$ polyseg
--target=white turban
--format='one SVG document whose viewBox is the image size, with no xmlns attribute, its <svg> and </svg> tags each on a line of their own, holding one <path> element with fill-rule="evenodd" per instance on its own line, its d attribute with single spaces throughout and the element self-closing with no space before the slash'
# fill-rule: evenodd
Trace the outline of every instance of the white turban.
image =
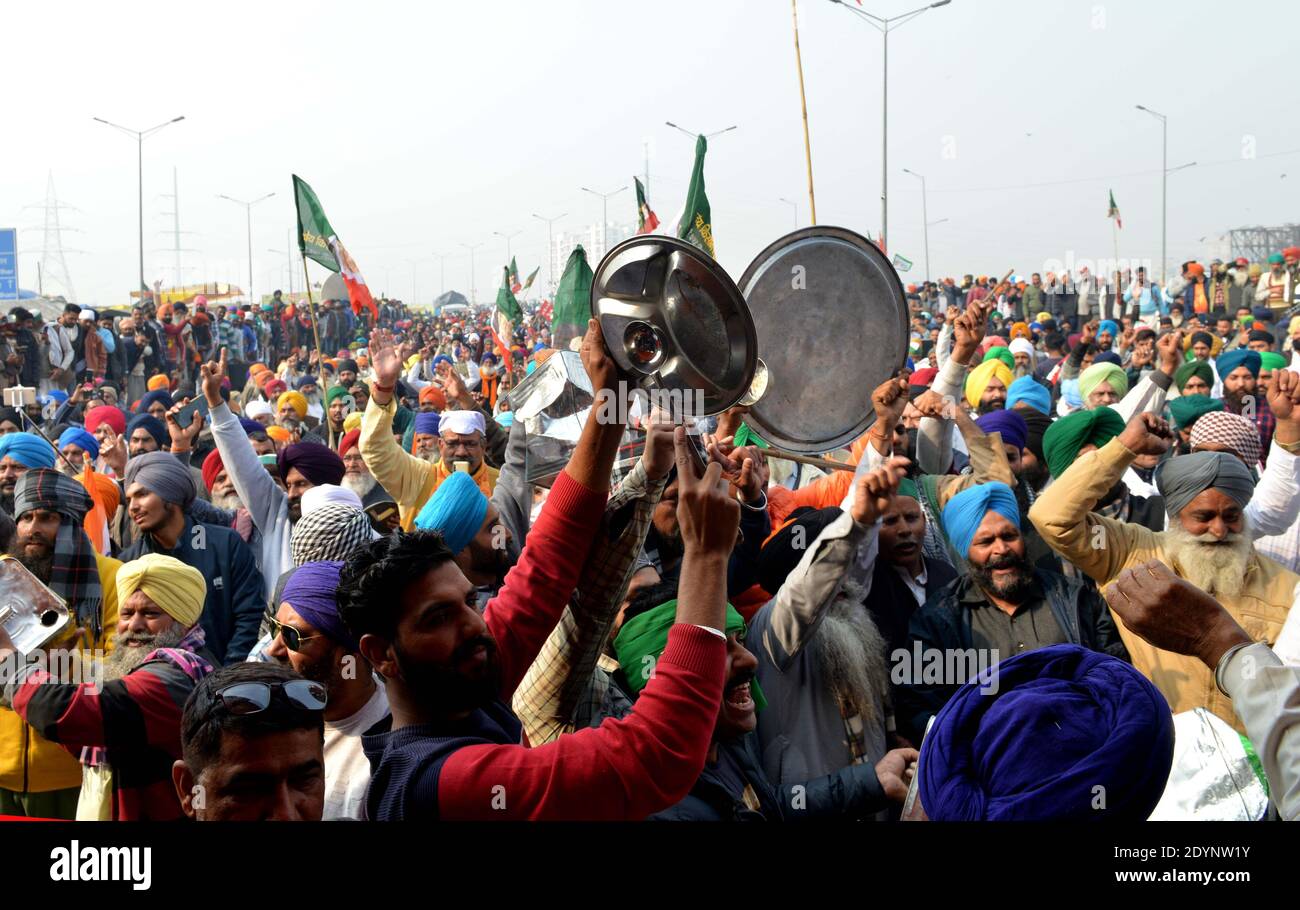
<svg viewBox="0 0 1300 910">
<path fill-rule="evenodd" d="M 460 411 L 447 411 L 442 414 L 439 429 L 440 434 L 450 432 L 458 434 L 485 433 L 485 420 L 482 412 L 476 411 L 458 410 Z"/>
<path fill-rule="evenodd" d="M 273 409 L 269 402 L 261 399 L 255 399 L 247 404 L 244 408 L 245 417 L 254 420 L 262 416 L 273 416 Z"/>
<path fill-rule="evenodd" d="M 360 510 L 364 509 L 362 501 L 354 491 L 334 484 L 320 484 L 307 490 L 301 497 L 301 516 L 305 517 L 319 508 L 329 504 L 335 503 L 349 506 Z"/>
<path fill-rule="evenodd" d="M 1032 343 L 1029 340 L 1019 337 L 1012 340 L 1009 345 L 1009 349 L 1013 355 L 1022 353 L 1028 355 L 1032 364 L 1035 360 L 1036 352 Z"/>
</svg>

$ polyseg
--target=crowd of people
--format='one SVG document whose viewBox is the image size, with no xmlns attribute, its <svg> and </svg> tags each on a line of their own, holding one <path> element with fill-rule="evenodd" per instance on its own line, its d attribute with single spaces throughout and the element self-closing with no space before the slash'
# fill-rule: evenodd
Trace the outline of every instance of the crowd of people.
<svg viewBox="0 0 1300 910">
<path fill-rule="evenodd" d="M 15 307 L 0 337 L 7 405 L 0 412 L 0 578 L 23 570 L 64 600 L 71 621 L 38 651 L 22 652 L 0 628 L 0 815 L 97 820 L 396 819 L 791 820 L 1143 819 L 1197 802 L 1174 759 L 1189 711 L 1249 743 L 1270 816 L 1300 817 L 1300 541 L 1300 317 L 1292 316 L 1300 249 L 1288 249 L 1267 263 L 1188 263 L 1166 289 L 1145 276 L 1032 275 L 1027 282 L 970 277 L 907 288 L 913 330 L 906 369 L 873 389 L 874 424 L 823 473 L 780 457 L 734 408 L 689 431 L 661 412 L 616 407 L 627 423 L 587 418 L 553 481 L 530 474 L 528 421 L 514 418 L 510 395 L 555 356 L 580 365 L 593 398 L 623 402 L 630 393 L 593 319 L 573 338 L 536 311 L 502 333 L 490 312 L 430 316 L 384 299 L 373 312 L 326 300 L 314 309 L 275 296 L 256 307 L 142 301 L 126 316 L 68 305 L 55 323 Z"/>
</svg>

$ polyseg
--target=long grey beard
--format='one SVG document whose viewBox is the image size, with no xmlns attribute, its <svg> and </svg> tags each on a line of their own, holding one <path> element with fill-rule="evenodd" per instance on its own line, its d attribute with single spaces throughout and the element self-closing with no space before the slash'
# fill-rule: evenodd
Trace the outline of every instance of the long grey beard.
<svg viewBox="0 0 1300 910">
<path fill-rule="evenodd" d="M 1194 535 L 1186 531 L 1176 518 L 1168 529 L 1162 532 L 1163 543 L 1169 552 L 1179 575 L 1207 593 L 1224 596 L 1237 596 L 1244 586 L 1246 571 L 1254 548 L 1248 525 L 1239 533 L 1231 533 L 1219 544 L 1209 534 Z"/>
<path fill-rule="evenodd" d="M 243 507 L 243 504 L 237 492 L 233 492 L 219 497 L 214 496 L 211 503 L 218 508 L 226 510 L 233 511 Z"/>
<path fill-rule="evenodd" d="M 113 681 L 121 678 L 138 668 L 149 654 L 156 649 L 174 647 L 183 639 L 187 630 L 178 626 L 167 631 L 157 634 L 148 647 L 128 647 L 123 643 L 128 640 L 143 640 L 144 636 L 135 633 L 115 634 L 113 638 L 114 648 L 105 659 L 103 665 L 105 681 Z"/>
<path fill-rule="evenodd" d="M 864 605 L 865 596 L 863 586 L 847 580 L 835 601 L 828 607 L 815 636 L 815 656 L 845 717 L 860 716 L 864 722 L 883 722 L 889 689 L 889 676 L 885 653 L 885 642 Z"/>
<path fill-rule="evenodd" d="M 356 493 L 358 497 L 364 500 L 365 496 L 369 494 L 377 484 L 377 480 L 373 474 L 360 474 L 350 473 L 343 476 L 341 483 L 342 487 Z"/>
</svg>

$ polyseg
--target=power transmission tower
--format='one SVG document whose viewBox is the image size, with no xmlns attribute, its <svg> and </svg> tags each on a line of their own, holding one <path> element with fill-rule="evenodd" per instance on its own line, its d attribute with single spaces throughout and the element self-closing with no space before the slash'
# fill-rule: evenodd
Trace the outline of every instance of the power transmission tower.
<svg viewBox="0 0 1300 910">
<path fill-rule="evenodd" d="M 44 208 L 44 240 L 38 270 L 41 282 L 37 292 L 44 296 L 49 296 L 47 292 L 57 287 L 66 301 L 75 303 L 76 295 L 65 258 L 65 253 L 78 253 L 83 251 L 65 249 L 62 239 L 63 232 L 76 230 L 62 225 L 60 212 L 64 210 L 78 212 L 77 208 L 58 202 L 52 171 L 48 173 L 46 198 L 44 204 L 34 203 L 23 209 Z M 25 230 L 41 230 L 34 228 Z"/>
<path fill-rule="evenodd" d="M 172 211 L 160 213 L 164 217 L 170 216 L 173 221 L 173 227 L 171 231 L 159 231 L 164 235 L 171 234 L 173 238 L 173 246 L 167 250 L 175 254 L 174 267 L 175 272 L 174 287 L 179 288 L 184 285 L 183 274 L 188 269 L 182 267 L 182 254 L 199 252 L 190 248 L 182 248 L 181 243 L 182 234 L 192 235 L 198 232 L 182 231 L 180 227 L 178 178 L 177 169 L 173 167 L 173 194 L 162 194 L 162 198 L 172 198 Z"/>
</svg>

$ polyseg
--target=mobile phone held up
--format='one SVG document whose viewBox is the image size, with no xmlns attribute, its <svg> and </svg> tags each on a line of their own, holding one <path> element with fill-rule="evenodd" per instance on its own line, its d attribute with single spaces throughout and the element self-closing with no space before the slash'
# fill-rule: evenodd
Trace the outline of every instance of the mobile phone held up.
<svg viewBox="0 0 1300 910">
<path fill-rule="evenodd" d="M 177 424 L 183 429 L 187 429 L 192 423 L 196 413 L 201 414 L 206 419 L 209 413 L 208 405 L 205 397 L 200 396 L 181 408 L 175 416 Z"/>
</svg>

